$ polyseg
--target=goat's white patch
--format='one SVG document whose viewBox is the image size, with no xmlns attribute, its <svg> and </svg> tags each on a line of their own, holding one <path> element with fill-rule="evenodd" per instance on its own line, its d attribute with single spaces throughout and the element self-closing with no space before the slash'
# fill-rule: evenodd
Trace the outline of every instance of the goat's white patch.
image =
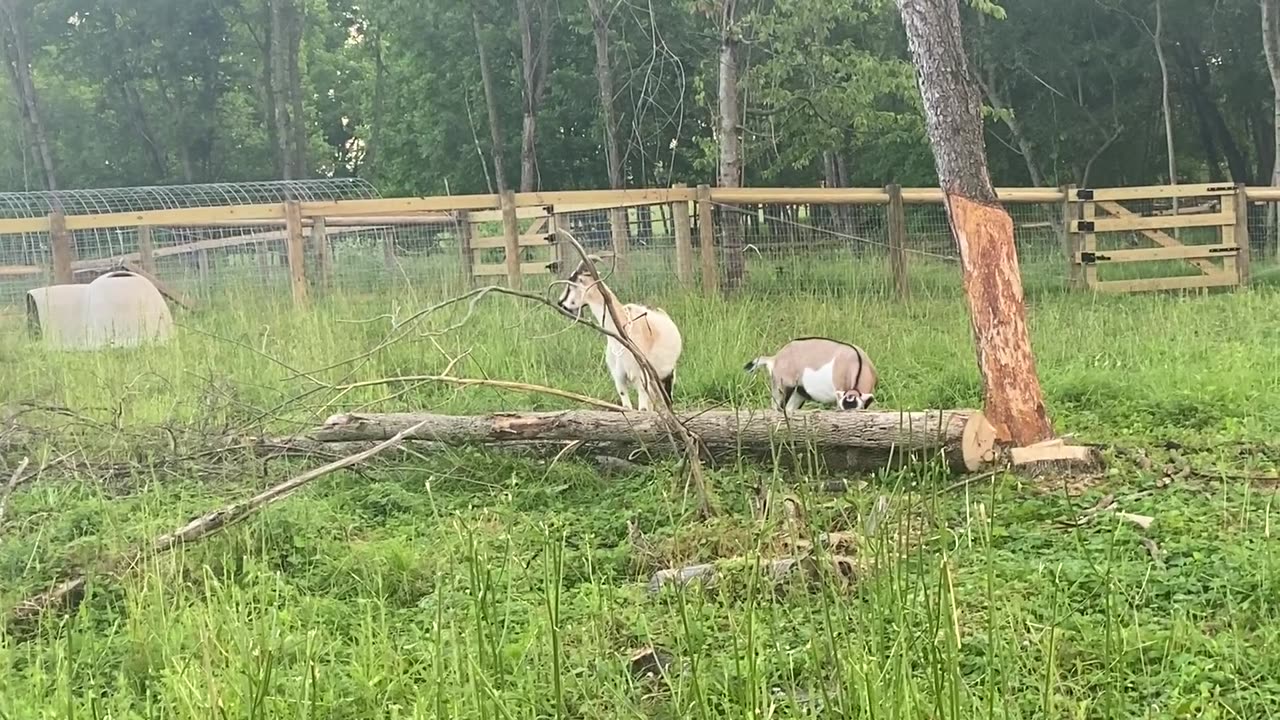
<svg viewBox="0 0 1280 720">
<path fill-rule="evenodd" d="M 835 360 L 833 359 L 816 369 L 805 368 L 802 374 L 801 383 L 806 394 L 815 401 L 820 403 L 831 404 L 836 403 L 836 389 L 833 376 Z"/>
</svg>

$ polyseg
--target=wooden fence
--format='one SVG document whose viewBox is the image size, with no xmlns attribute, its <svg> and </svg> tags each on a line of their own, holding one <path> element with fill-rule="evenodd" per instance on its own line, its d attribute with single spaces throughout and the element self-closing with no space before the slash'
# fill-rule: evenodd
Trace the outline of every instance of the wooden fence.
<svg viewBox="0 0 1280 720">
<path fill-rule="evenodd" d="M 156 258 L 273 241 L 284 241 L 293 298 L 300 304 L 307 303 L 311 282 L 324 289 L 332 268 L 327 238 L 344 232 L 413 224 L 449 224 L 458 230 L 461 272 L 468 283 L 479 277 L 502 276 L 515 287 L 525 275 L 548 273 L 564 256 L 554 229 L 563 214 L 586 211 L 609 211 L 613 253 L 625 265 L 627 251 L 626 224 L 617 218 L 630 207 L 669 204 L 675 242 L 675 272 L 681 283 L 692 286 L 698 271 L 704 293 L 716 292 L 720 283 L 720 262 L 725 253 L 736 251 L 716 242 L 714 207 L 741 205 L 883 205 L 891 272 L 896 290 L 902 297 L 908 293 L 907 233 L 904 206 L 941 204 L 944 196 L 938 188 L 837 189 L 833 188 L 713 188 L 704 186 L 653 189 L 542 192 L 256 204 L 104 214 L 83 214 L 0 220 L 0 235 L 39 234 L 48 235 L 52 267 L 0 264 L 0 278 L 51 274 L 55 283 L 74 283 L 78 272 L 99 271 L 126 264 L 154 274 Z M 1099 287 L 1094 281 L 1085 284 L 1107 290 L 1138 290 L 1246 283 L 1247 279 L 1248 229 L 1244 208 L 1248 202 L 1280 202 L 1280 188 L 1204 185 L 1103 191 L 1073 188 L 998 188 L 997 193 L 1002 204 L 1050 204 L 1061 208 L 1058 232 L 1065 268 L 1070 266 L 1072 277 L 1095 277 L 1097 262 L 1120 259 L 1115 252 L 1099 258 L 1095 237 L 1103 229 L 1137 231 L 1161 245 L 1124 259 L 1181 259 L 1202 265 L 1208 252 L 1235 265 L 1203 274 L 1206 284 L 1184 279 L 1171 284 Z M 1106 197 L 1163 198 L 1209 194 L 1223 203 L 1209 221 L 1184 215 L 1152 221 L 1122 208 L 1108 221 L 1084 215 L 1097 212 Z M 123 256 L 78 261 L 71 233 L 77 231 L 122 228 L 138 230 L 138 250 Z M 226 226 L 262 228 L 232 237 L 210 239 L 164 248 L 152 247 L 152 228 L 210 228 Z M 1221 239 L 1212 250 L 1190 249 L 1165 235 L 1163 229 L 1209 224 L 1220 228 Z M 502 247 L 504 263 L 476 263 L 476 251 Z M 526 263 L 519 258 L 525 248 L 547 248 L 546 258 Z M 479 235 L 477 229 L 500 223 L 501 235 Z M 317 277 L 308 279 L 308 243 Z M 394 261 L 390 238 L 383 245 L 389 263 Z M 694 268 L 695 241 L 701 268 Z"/>
</svg>

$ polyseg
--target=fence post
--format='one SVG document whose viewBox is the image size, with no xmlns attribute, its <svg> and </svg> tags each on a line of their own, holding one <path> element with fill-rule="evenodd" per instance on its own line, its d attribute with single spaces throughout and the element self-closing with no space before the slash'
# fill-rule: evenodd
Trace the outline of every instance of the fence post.
<svg viewBox="0 0 1280 720">
<path fill-rule="evenodd" d="M 210 272 L 210 259 L 208 249 L 202 249 L 196 252 L 196 262 L 198 274 L 200 281 L 201 291 L 207 294 L 210 292 L 210 282 L 209 278 Z"/>
<path fill-rule="evenodd" d="M 1249 201 L 1246 187 L 1244 183 L 1238 183 L 1236 187 L 1235 204 L 1235 221 L 1234 240 L 1239 249 L 1237 257 L 1237 267 L 1241 286 L 1248 286 L 1250 281 L 1250 269 L 1251 247 L 1249 223 Z"/>
<path fill-rule="evenodd" d="M 462 210 L 455 213 L 455 223 L 457 231 L 463 287 L 468 288 L 474 284 L 474 251 L 471 244 L 472 240 L 472 224 L 469 211 Z"/>
<path fill-rule="evenodd" d="M 311 237 L 311 243 L 315 258 L 319 286 L 325 293 L 329 290 L 333 272 L 331 250 L 328 238 L 326 220 L 322 217 L 317 217 L 312 220 Z"/>
<path fill-rule="evenodd" d="M 300 202 L 293 200 L 288 200 L 285 204 L 287 258 L 290 271 L 291 290 L 294 301 L 297 306 L 306 306 L 309 300 L 305 266 L 305 250 Z"/>
<path fill-rule="evenodd" d="M 900 185 L 892 184 L 885 187 L 888 196 L 887 215 L 887 230 L 889 246 L 889 258 L 896 295 L 901 300 L 908 300 L 910 293 L 907 273 L 906 240 L 907 236 L 905 210 Z"/>
<path fill-rule="evenodd" d="M 522 286 L 521 277 L 521 262 L 519 242 L 519 226 L 514 192 L 509 190 L 500 195 L 505 255 L 505 263 L 508 286 L 514 289 L 518 289 Z"/>
<path fill-rule="evenodd" d="M 683 196 L 671 204 L 673 230 L 676 249 L 676 269 L 679 282 L 686 287 L 692 285 L 693 264 L 692 231 L 688 200 Z M 682 194 L 686 187 L 685 183 L 678 183 L 672 187 Z"/>
<path fill-rule="evenodd" d="M 1061 187 L 1063 199 L 1060 205 L 1060 212 L 1061 218 L 1059 231 L 1064 253 L 1066 257 L 1069 271 L 1068 286 L 1073 289 L 1079 289 L 1082 283 L 1082 269 L 1077 259 L 1077 244 L 1076 235 L 1071 231 L 1073 199 L 1076 187 L 1073 183 Z"/>
<path fill-rule="evenodd" d="M 614 254 L 613 262 L 614 274 L 621 274 L 624 270 L 629 241 L 629 210 L 625 207 L 620 208 L 610 208 L 609 217 L 612 247 Z"/>
<path fill-rule="evenodd" d="M 146 272 L 153 276 L 157 275 L 154 253 L 154 248 L 152 230 L 152 226 L 147 225 L 143 225 L 136 228 L 137 236 L 139 259 L 139 265 Z"/>
<path fill-rule="evenodd" d="M 383 234 L 382 240 L 384 260 L 384 265 L 389 272 L 394 273 L 397 265 L 395 238 L 395 233 L 388 231 Z"/>
<path fill-rule="evenodd" d="M 562 226 L 568 231 L 569 224 L 566 214 L 556 212 L 554 206 L 549 205 L 545 208 L 549 218 L 547 227 L 552 241 L 552 261 L 556 264 L 557 272 L 553 274 L 558 278 L 567 277 L 572 271 L 570 265 L 576 263 L 577 255 L 566 242 L 562 241 L 559 231 Z"/>
<path fill-rule="evenodd" d="M 65 216 L 61 210 L 56 209 L 49 214 L 49 230 L 53 277 L 55 284 L 70 284 L 74 282 L 73 263 L 75 259 L 75 253 L 71 235 L 66 226 Z"/>
<path fill-rule="evenodd" d="M 717 294 L 719 288 L 715 242 L 715 234 L 713 210 L 709 185 L 701 184 L 697 188 L 697 199 L 699 226 L 699 242 L 700 248 L 703 294 L 708 295 Z"/>
</svg>

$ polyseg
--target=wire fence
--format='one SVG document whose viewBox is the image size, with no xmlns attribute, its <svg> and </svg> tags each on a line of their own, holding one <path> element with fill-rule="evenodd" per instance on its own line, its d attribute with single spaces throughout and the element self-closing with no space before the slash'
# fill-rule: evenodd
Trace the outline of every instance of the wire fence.
<svg viewBox="0 0 1280 720">
<path fill-rule="evenodd" d="M 941 203 L 909 202 L 896 222 L 887 203 L 702 203 L 682 200 L 586 208 L 571 205 L 519 208 L 520 282 L 527 290 L 550 284 L 577 260 L 563 242 L 556 242 L 555 227 L 569 230 L 589 251 L 608 257 L 615 270 L 611 283 L 627 294 L 643 296 L 682 291 L 712 293 L 714 285 L 748 295 L 865 295 L 958 298 L 962 292 L 959 251 Z M 304 276 L 317 293 L 356 295 L 410 294 L 421 299 L 452 295 L 479 284 L 508 284 L 503 220 L 499 209 L 398 216 L 307 218 L 302 223 L 306 251 Z M 154 276 L 175 291 L 205 303 L 288 298 L 295 282 L 285 221 L 274 219 L 203 225 L 152 225 L 145 230 L 128 227 L 72 231 L 77 281 L 147 256 Z M 373 188 L 358 182 L 319 181 L 312 183 L 271 183 L 100 191 L 28 198 L 0 194 L 0 214 L 37 218 L 56 203 L 83 213 L 144 211 L 160 208 L 374 198 Z M 1023 285 L 1029 295 L 1065 291 L 1071 274 L 1063 202 L 1017 202 L 1004 205 L 1012 217 Z M 50 283 L 52 259 L 48 233 L 0 234 L 0 310 L 21 314 L 26 291 Z M 1262 203 L 1251 203 L 1248 216 L 1255 255 L 1270 247 L 1275 230 Z"/>
</svg>

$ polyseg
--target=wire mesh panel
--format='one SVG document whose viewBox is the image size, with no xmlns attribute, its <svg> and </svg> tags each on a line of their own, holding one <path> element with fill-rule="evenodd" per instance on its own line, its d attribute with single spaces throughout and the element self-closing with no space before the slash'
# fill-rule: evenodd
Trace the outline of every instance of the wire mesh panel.
<svg viewBox="0 0 1280 720">
<path fill-rule="evenodd" d="M 282 203 L 287 200 L 324 201 L 378 198 L 378 193 L 369 183 L 358 179 L 321 179 L 315 180 L 210 184 L 11 193 L 0 193 L 0 218 L 22 219 L 46 217 L 59 209 L 64 215 L 109 214 L 172 209 Z M 190 227 L 151 227 L 155 272 L 159 278 L 196 297 L 210 297 L 219 292 L 288 287 L 281 280 L 284 232 L 282 223 Z M 50 276 L 51 256 L 48 232 L 0 234 L 0 308 L 19 309 L 28 290 L 53 282 Z M 70 236 L 76 260 L 72 269 L 83 279 L 125 262 L 141 262 L 138 228 L 114 227 L 73 231 Z"/>
<path fill-rule="evenodd" d="M 897 293 L 893 263 L 895 248 L 887 204 L 862 204 L 717 205 L 717 257 L 723 282 L 731 282 L 734 247 L 742 248 L 742 293 L 844 295 Z M 960 294 L 959 252 L 942 203 L 911 203 L 904 206 L 901 235 L 900 262 L 909 292 L 928 296 Z M 1008 204 L 1015 228 L 1015 242 L 1026 285 L 1031 292 L 1066 287 L 1067 272 L 1060 203 Z M 740 233 L 741 241 L 735 243 L 730 233 Z"/>
<path fill-rule="evenodd" d="M 666 202 L 613 208 L 562 211 L 555 209 L 557 227 L 569 231 L 587 252 L 602 258 L 601 269 L 610 285 L 628 293 L 650 294 L 674 290 L 681 286 L 682 281 L 677 271 L 676 236 L 676 218 L 679 211 Z M 568 244 L 558 246 L 558 259 L 572 266 L 579 262 L 576 253 Z"/>
</svg>

